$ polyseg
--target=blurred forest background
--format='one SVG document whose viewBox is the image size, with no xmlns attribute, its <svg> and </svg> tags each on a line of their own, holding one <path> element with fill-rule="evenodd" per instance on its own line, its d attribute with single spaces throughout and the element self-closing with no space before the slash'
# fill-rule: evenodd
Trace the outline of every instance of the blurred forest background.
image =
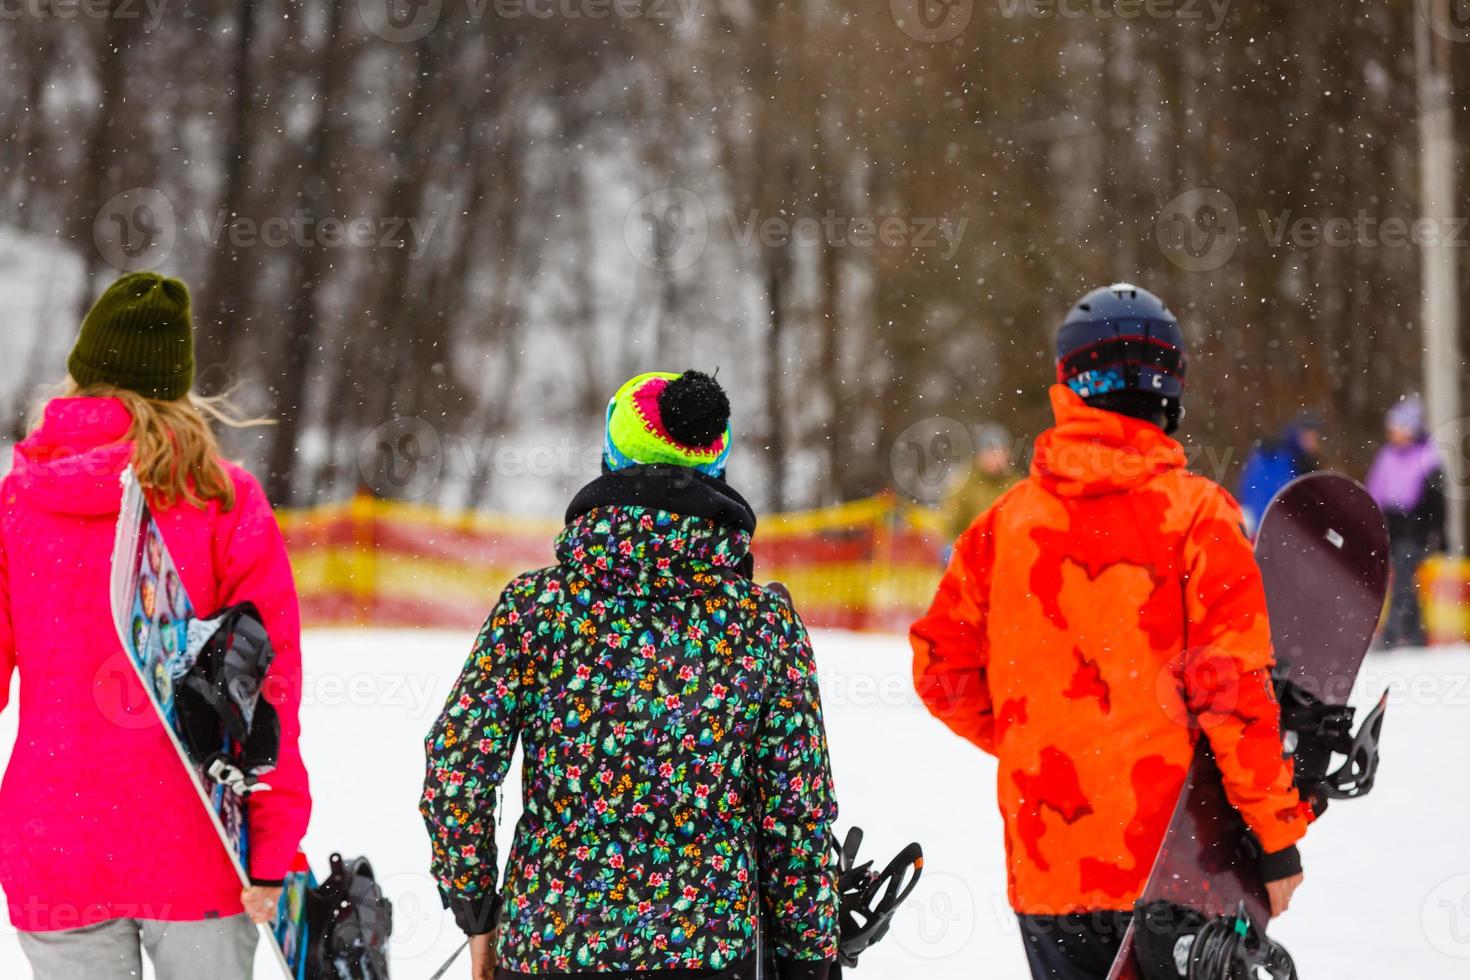
<svg viewBox="0 0 1470 980">
<path fill-rule="evenodd" d="M 1421 388 L 1420 250 L 1382 229 L 1420 214 L 1416 31 L 1424 32 L 1423 3 L 1181 0 L 531 0 L 239 0 L 229 3 L 16 0 L 0 30 L 0 227 L 0 280 L 36 291 L 5 325 L 4 409 L 15 433 L 44 385 L 59 378 L 80 314 L 122 266 L 160 266 L 194 286 L 204 384 L 279 422 L 243 443 L 281 505 L 343 498 L 360 483 L 363 447 L 422 423 L 459 452 L 431 496 L 446 504 L 555 510 L 563 501 L 528 492 L 490 445 L 566 447 L 552 479 L 560 488 L 592 475 L 606 396 L 639 369 L 717 368 L 735 397 L 740 442 L 731 477 L 765 508 L 812 507 L 889 487 L 891 449 L 901 434 L 940 419 L 1005 423 L 1019 440 L 1047 425 L 1052 333 L 1070 303 L 1088 288 L 1127 278 L 1161 293 L 1181 317 L 1194 346 L 1185 436 L 1228 463 L 1304 408 L 1326 415 L 1328 459 L 1361 474 L 1394 399 Z M 1450 43 L 1453 92 L 1470 92 L 1468 45 Z M 1310 222 L 1352 221 L 1352 240 L 1312 242 Z M 263 240 L 270 218 L 294 224 L 285 244 Z M 1458 141 L 1470 140 L 1463 98 L 1454 96 Z M 335 241 L 354 220 L 373 229 L 353 243 Z M 822 234 L 782 236 L 806 219 Z"/>
</svg>

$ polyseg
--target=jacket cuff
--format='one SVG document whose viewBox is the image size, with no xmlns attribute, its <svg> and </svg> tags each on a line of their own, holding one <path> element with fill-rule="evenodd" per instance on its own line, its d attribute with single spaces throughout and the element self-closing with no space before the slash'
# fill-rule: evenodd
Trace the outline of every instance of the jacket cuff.
<svg viewBox="0 0 1470 980">
<path fill-rule="evenodd" d="M 253 887 L 283 888 L 285 884 L 285 879 L 262 879 L 251 875 L 250 882 Z"/>
<path fill-rule="evenodd" d="M 795 960 L 777 957 L 777 980 L 829 980 L 834 974 L 832 969 L 834 964 L 829 961 Z"/>
<path fill-rule="evenodd" d="M 1264 882 L 1268 883 L 1290 878 L 1302 872 L 1302 864 L 1298 847 L 1292 845 L 1283 850 L 1266 854 L 1259 861 L 1258 868 Z"/>
<path fill-rule="evenodd" d="M 457 925 L 466 936 L 476 936 L 489 934 L 495 931 L 500 903 L 500 898 L 497 893 L 478 897 L 454 896 L 447 899 L 446 905 L 453 912 Z"/>
<path fill-rule="evenodd" d="M 295 855 L 294 850 L 290 855 L 263 854 L 258 851 L 250 856 L 249 878 L 254 883 L 283 882 L 292 871 Z"/>
</svg>

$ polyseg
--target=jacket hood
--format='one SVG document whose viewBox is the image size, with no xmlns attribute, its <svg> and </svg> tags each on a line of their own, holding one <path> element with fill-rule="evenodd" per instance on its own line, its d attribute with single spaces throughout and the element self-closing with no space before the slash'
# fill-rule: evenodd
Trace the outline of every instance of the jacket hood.
<svg viewBox="0 0 1470 980">
<path fill-rule="evenodd" d="M 1049 393 L 1057 424 L 1037 437 L 1030 474 L 1048 490 L 1060 496 L 1073 497 L 1097 496 L 1132 489 L 1163 473 L 1185 466 L 1183 447 L 1154 424 L 1090 406 L 1067 386 L 1054 384 Z"/>
<path fill-rule="evenodd" d="M 742 575 L 752 536 L 746 530 L 699 516 L 682 516 L 666 511 L 639 506 L 615 504 L 593 508 L 574 518 L 557 538 L 556 551 L 560 565 L 593 583 L 603 593 L 650 598 L 668 598 L 706 593 L 729 577 Z"/>
<path fill-rule="evenodd" d="M 133 419 L 120 400 L 101 398 L 54 399 L 45 409 L 42 425 L 15 448 L 9 487 L 33 505 L 48 512 L 92 517 L 118 514 L 121 500 L 120 476 L 131 460 L 135 445 L 125 440 Z"/>
</svg>

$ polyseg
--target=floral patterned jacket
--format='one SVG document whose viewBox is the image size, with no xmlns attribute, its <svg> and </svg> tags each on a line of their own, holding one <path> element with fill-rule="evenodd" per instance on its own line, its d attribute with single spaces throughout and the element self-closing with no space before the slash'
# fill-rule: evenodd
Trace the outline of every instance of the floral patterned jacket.
<svg viewBox="0 0 1470 980">
<path fill-rule="evenodd" d="M 531 975 L 578 973 L 704 976 L 740 969 L 754 957 L 762 906 L 782 977 L 825 977 L 838 952 L 838 906 L 831 845 L 836 809 L 812 651 L 806 631 L 785 597 L 738 572 L 748 553 L 750 533 L 704 519 L 639 506 L 598 507 L 572 520 L 556 543 L 559 565 L 522 576 L 507 586 L 427 742 L 428 774 L 421 808 L 432 839 L 434 874 L 461 927 L 471 934 L 497 930 L 501 969 Z M 499 791 L 518 739 L 522 742 L 524 814 L 516 828 L 504 882 L 497 891 L 496 809 Z"/>
</svg>

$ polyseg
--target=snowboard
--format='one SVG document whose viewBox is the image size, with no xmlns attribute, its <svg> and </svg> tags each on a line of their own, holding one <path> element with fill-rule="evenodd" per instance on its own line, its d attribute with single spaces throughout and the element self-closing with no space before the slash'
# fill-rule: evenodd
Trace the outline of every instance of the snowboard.
<svg viewBox="0 0 1470 980">
<path fill-rule="evenodd" d="M 1345 706 L 1379 621 L 1388 583 L 1388 540 L 1384 517 L 1375 502 L 1357 482 L 1335 473 L 1317 473 L 1298 478 L 1278 492 L 1261 520 L 1255 550 L 1266 593 L 1278 680 L 1288 680 L 1332 708 Z M 1210 916 L 1236 916 L 1242 907 L 1263 934 L 1270 916 L 1266 890 L 1256 871 L 1258 848 L 1237 811 L 1228 803 L 1221 776 L 1205 737 L 1200 739 L 1174 814 L 1139 904 L 1169 902 Z M 1109 980 L 1138 980 L 1142 977 L 1136 955 L 1138 922 L 1135 916 L 1109 975 Z M 1381 725 L 1382 701 L 1374 717 Z M 1289 749 L 1295 736 L 1285 735 Z"/>
<path fill-rule="evenodd" d="M 192 666 L 190 635 L 199 620 L 159 527 L 131 467 L 123 474 L 123 498 L 113 557 L 110 606 L 120 639 L 182 764 L 188 770 L 200 799 L 244 887 L 249 885 L 248 866 L 250 847 L 247 818 L 249 802 L 210 778 L 186 751 L 175 706 L 174 687 Z M 274 924 L 263 928 L 273 952 L 289 979 L 305 980 L 307 943 L 305 909 L 307 892 L 316 885 L 304 856 L 299 854 L 286 881 Z M 221 748 L 228 753 L 232 747 L 227 740 Z"/>
</svg>

